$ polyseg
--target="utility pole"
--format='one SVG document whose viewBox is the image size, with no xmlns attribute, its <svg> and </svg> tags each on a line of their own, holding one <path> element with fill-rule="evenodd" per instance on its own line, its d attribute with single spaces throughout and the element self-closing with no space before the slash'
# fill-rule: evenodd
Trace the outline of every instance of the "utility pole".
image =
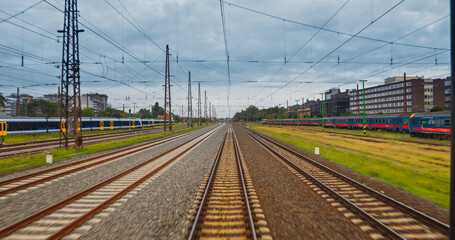
<svg viewBox="0 0 455 240">
<path fill-rule="evenodd" d="M 281 115 L 281 104 L 277 104 L 279 105 L 279 114 L 280 126 L 282 124 Z"/>
<path fill-rule="evenodd" d="M 212 112 L 211 102 L 209 102 L 209 119 L 211 120 L 212 113 L 211 110 Z"/>
<path fill-rule="evenodd" d="M 321 109 L 322 113 L 322 130 L 324 130 L 324 93 L 321 93 L 322 99 Z"/>
<path fill-rule="evenodd" d="M 169 125 L 168 127 L 171 132 L 172 128 L 172 124 L 171 99 L 171 94 L 170 87 L 171 89 L 170 80 L 170 76 L 169 55 L 169 47 L 170 46 L 166 45 L 166 54 L 165 75 L 165 102 L 164 106 L 165 110 L 164 121 L 164 131 L 167 131 L 167 126 L 168 116 L 169 118 Z"/>
<path fill-rule="evenodd" d="M 73 134 L 75 141 L 74 148 L 79 149 L 83 147 L 82 136 L 81 115 L 80 77 L 79 44 L 78 34 L 84 30 L 78 30 L 78 19 L 77 0 L 65 0 L 64 21 L 63 30 L 57 31 L 63 34 L 62 69 L 61 82 L 61 99 L 60 116 L 61 127 L 60 125 L 61 138 L 63 137 L 65 149 L 68 147 L 68 137 Z M 71 111 L 73 115 L 71 120 L 70 116 Z"/>
<path fill-rule="evenodd" d="M 20 95 L 19 86 L 17 89 L 16 104 L 16 116 L 20 116 Z"/>
<path fill-rule="evenodd" d="M 204 116 L 206 120 L 206 124 L 208 124 L 207 121 L 208 114 L 207 113 L 207 100 L 206 89 L 204 92 Z"/>
<path fill-rule="evenodd" d="M 198 83 L 198 126 L 201 126 L 201 114 L 202 116 L 201 107 L 201 96 L 200 87 L 200 83 Z"/>
<path fill-rule="evenodd" d="M 450 206 L 449 204 L 450 218 L 449 222 L 450 226 L 450 239 L 455 239 L 455 178 L 455 141 L 451 141 L 451 164 L 450 171 L 451 175 L 450 180 Z M 451 62 L 451 119 L 453 119 L 455 119 L 455 94 L 453 94 L 455 89 L 455 54 L 452 50 L 451 53 Z M 450 31 L 451 35 L 450 39 L 451 49 L 455 49 L 455 32 L 454 28 L 455 20 L 455 3 L 452 1 L 450 1 Z M 451 139 L 453 140 L 455 137 L 455 125 L 452 120 L 451 129 Z"/>
<path fill-rule="evenodd" d="M 191 72 L 189 72 L 188 85 L 188 117 L 187 124 L 188 122 L 188 127 L 193 127 L 193 116 L 192 101 L 191 84 Z"/>
<path fill-rule="evenodd" d="M 368 80 L 360 80 L 358 81 L 362 82 L 363 90 L 363 122 L 364 136 L 366 133 L 366 116 L 365 118 L 366 113 L 365 108 L 366 110 L 365 103 L 365 90 L 364 83 Z"/>
<path fill-rule="evenodd" d="M 299 101 L 301 100 L 295 100 L 297 104 L 297 115 L 296 120 L 297 118 L 297 125 L 299 125 L 299 121 L 298 123 L 299 117 Z"/>
</svg>

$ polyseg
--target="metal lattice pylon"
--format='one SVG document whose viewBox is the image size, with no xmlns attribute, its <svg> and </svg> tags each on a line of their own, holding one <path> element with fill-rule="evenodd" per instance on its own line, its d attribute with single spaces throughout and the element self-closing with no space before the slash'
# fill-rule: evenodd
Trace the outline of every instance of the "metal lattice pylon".
<svg viewBox="0 0 455 240">
<path fill-rule="evenodd" d="M 69 136 L 73 136 L 75 140 L 75 144 L 74 147 L 80 149 L 82 145 L 81 110 L 80 82 L 79 42 L 78 33 L 84 31 L 78 29 L 78 19 L 77 0 L 66 0 L 65 2 L 64 21 L 63 30 L 59 30 L 63 35 L 62 64 L 61 86 L 60 101 L 60 145 L 64 145 L 67 149 Z"/>
<path fill-rule="evenodd" d="M 169 56 L 169 47 L 170 46 L 166 45 L 166 55 L 165 76 L 165 100 L 164 109 L 165 107 L 164 131 L 168 130 L 167 129 L 167 125 L 169 130 L 173 130 L 172 129 L 171 100 L 171 94 L 170 87 L 171 89 L 170 81 L 170 77 Z M 169 123 L 167 123 L 167 122 L 169 118 Z"/>
</svg>

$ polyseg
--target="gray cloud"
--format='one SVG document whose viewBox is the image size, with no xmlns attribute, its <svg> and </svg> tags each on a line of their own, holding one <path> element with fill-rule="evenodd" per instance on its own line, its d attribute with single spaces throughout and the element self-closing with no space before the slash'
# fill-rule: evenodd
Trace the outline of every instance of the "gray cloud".
<svg viewBox="0 0 455 240">
<path fill-rule="evenodd" d="M 318 30 L 287 21 L 283 21 L 225 4 L 225 8 L 231 66 L 231 115 L 250 104 L 265 107 L 305 98 L 317 98 L 319 93 L 332 87 L 354 88 L 359 79 L 367 78 L 370 85 L 378 84 L 386 77 L 401 75 L 406 72 L 410 75 L 424 75 L 428 77 L 446 76 L 449 72 L 449 51 L 436 56 L 439 65 L 434 64 L 436 50 L 390 44 L 349 61 L 344 61 L 385 44 L 380 42 L 356 38 L 352 40 L 301 76 L 296 78 L 315 62 L 347 40 L 350 36 L 322 31 L 284 66 L 284 54 L 288 59 Z M 193 97 L 197 97 L 197 82 L 201 82 L 202 94 L 205 89 L 209 99 L 217 108 L 218 116 L 227 116 L 226 99 L 228 83 L 219 1 L 174 0 L 170 1 L 122 1 L 127 10 L 123 9 L 118 0 L 102 1 L 78 1 L 82 23 L 121 45 L 141 61 L 149 61 L 148 66 L 164 74 L 164 53 L 119 15 L 107 2 L 114 6 L 132 22 L 136 21 L 163 50 L 168 43 L 172 51 L 171 70 L 174 82 L 172 90 L 174 107 L 180 115 L 182 105 L 186 105 L 187 72 L 192 71 Z M 36 31 L 52 39 L 38 35 L 6 22 L 0 23 L 0 64 L 0 92 L 7 94 L 15 91 L 15 87 L 42 84 L 58 84 L 61 69 L 56 67 L 61 60 L 61 43 L 56 40 L 57 30 L 62 28 L 63 14 L 44 1 L 37 6 L 14 18 L 10 22 Z M 140 107 L 148 107 L 156 101 L 163 102 L 163 77 L 87 29 L 80 35 L 82 70 L 82 92 L 99 92 L 109 94 L 112 105 L 119 108 L 124 104 L 130 108 L 134 102 Z M 420 0 L 404 2 L 359 35 L 391 41 L 449 14 L 449 1 Z M 322 26 L 345 1 L 323 0 L 245 1 L 231 0 L 232 3 L 287 19 L 316 26 Z M 354 34 L 396 4 L 399 0 L 352 0 L 327 24 L 326 29 Z M 402 43 L 445 49 L 449 48 L 449 18 L 444 19 L 398 41 Z M 5 19 L 10 14 L 19 13 L 39 0 L 2 1 L 0 18 Z M 37 96 L 56 91 L 57 86 L 42 86 L 23 87 L 23 92 Z M 5 46 L 23 51 L 58 63 L 47 63 L 25 55 L 25 66 L 21 68 L 21 55 L 5 50 Z M 47 0 L 62 10 L 61 1 Z M 271 94 L 293 79 L 292 83 L 276 93 Z M 47 31 L 41 30 L 22 22 L 22 19 Z M 428 57 L 420 61 L 400 67 L 424 56 Z M 107 77 L 100 78 L 87 73 Z M 126 61 L 122 65 L 122 55 Z M 178 55 L 179 65 L 175 62 Z"/>
</svg>

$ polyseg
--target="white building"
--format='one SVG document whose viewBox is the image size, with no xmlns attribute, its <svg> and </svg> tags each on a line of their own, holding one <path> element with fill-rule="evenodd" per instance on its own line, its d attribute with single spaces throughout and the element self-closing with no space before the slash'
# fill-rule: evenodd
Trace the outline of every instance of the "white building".
<svg viewBox="0 0 455 240">
<path fill-rule="evenodd" d="M 93 93 L 89 93 L 87 94 L 82 94 L 81 97 L 81 105 L 82 109 L 87 108 L 93 108 L 95 112 L 98 112 L 102 110 L 105 110 L 108 105 L 108 96 L 104 94 Z"/>
</svg>

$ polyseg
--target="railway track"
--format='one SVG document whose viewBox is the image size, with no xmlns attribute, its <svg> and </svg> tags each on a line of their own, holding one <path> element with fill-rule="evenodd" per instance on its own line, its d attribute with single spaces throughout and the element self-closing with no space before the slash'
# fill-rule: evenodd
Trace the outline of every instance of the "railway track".
<svg viewBox="0 0 455 240">
<path fill-rule="evenodd" d="M 59 148 L 59 140 L 48 140 L 46 141 L 42 141 L 11 145 L 5 145 L 0 148 L 0 159 L 18 156 L 22 155 L 42 152 L 50 149 L 54 149 Z M 131 132 L 113 133 L 107 134 L 93 135 L 84 137 L 84 144 L 88 145 L 111 140 L 129 138 L 147 134 L 162 132 L 162 129 L 151 129 L 149 130 L 137 131 Z M 68 145 L 72 146 L 73 142 Z"/>
<path fill-rule="evenodd" d="M 343 133 L 330 131 L 325 131 L 313 129 L 298 128 L 302 131 L 315 132 L 320 132 L 334 134 L 334 135 L 351 136 L 361 139 L 370 139 L 375 140 L 373 139 L 389 140 L 402 142 L 411 143 L 433 146 L 450 146 L 450 144 L 436 143 L 425 142 L 421 141 L 417 141 L 402 139 L 398 139 L 382 137 L 375 136 L 375 137 L 367 135 L 360 135 L 349 133 Z M 402 134 L 404 133 L 394 132 L 397 134 Z M 371 131 L 379 131 L 377 130 L 368 130 Z"/>
<path fill-rule="evenodd" d="M 429 216 L 410 207 L 342 174 L 327 167 L 283 145 L 275 140 L 252 131 L 244 129 L 247 134 L 278 158 L 292 173 L 296 174 L 299 178 L 328 202 L 338 211 L 374 239 L 449 239 L 449 226 Z"/>
<path fill-rule="evenodd" d="M 265 218 L 260 207 L 256 194 L 247 170 L 240 156 L 236 138 L 232 128 L 229 128 L 220 146 L 207 182 L 203 188 L 203 194 L 198 205 L 196 205 L 197 211 L 194 221 L 188 236 L 188 240 L 198 239 L 271 239 Z"/>
<path fill-rule="evenodd" d="M 187 141 L 163 153 L 112 177 L 41 211 L 35 213 L 11 225 L 7 226 L 0 230 L 0 238 L 11 239 L 58 239 L 65 238 L 72 239 L 80 237 L 82 233 L 86 232 L 95 224 L 108 215 L 152 181 L 158 175 L 174 164 L 178 159 L 215 133 L 221 127 L 218 127 L 210 131 Z"/>
<path fill-rule="evenodd" d="M 129 155 L 144 151 L 171 141 L 177 140 L 195 133 L 201 131 L 199 130 L 174 135 L 144 143 L 112 152 L 103 154 L 67 164 L 60 165 L 60 166 L 29 174 L 0 182 L 0 200 L 8 198 L 10 196 L 14 196 L 22 192 L 27 192 L 29 188 L 35 188 L 38 186 L 44 186 L 45 183 L 68 176 L 68 175 L 87 170 L 87 169 L 96 167 L 109 162 L 120 160 L 120 159 Z"/>
</svg>

